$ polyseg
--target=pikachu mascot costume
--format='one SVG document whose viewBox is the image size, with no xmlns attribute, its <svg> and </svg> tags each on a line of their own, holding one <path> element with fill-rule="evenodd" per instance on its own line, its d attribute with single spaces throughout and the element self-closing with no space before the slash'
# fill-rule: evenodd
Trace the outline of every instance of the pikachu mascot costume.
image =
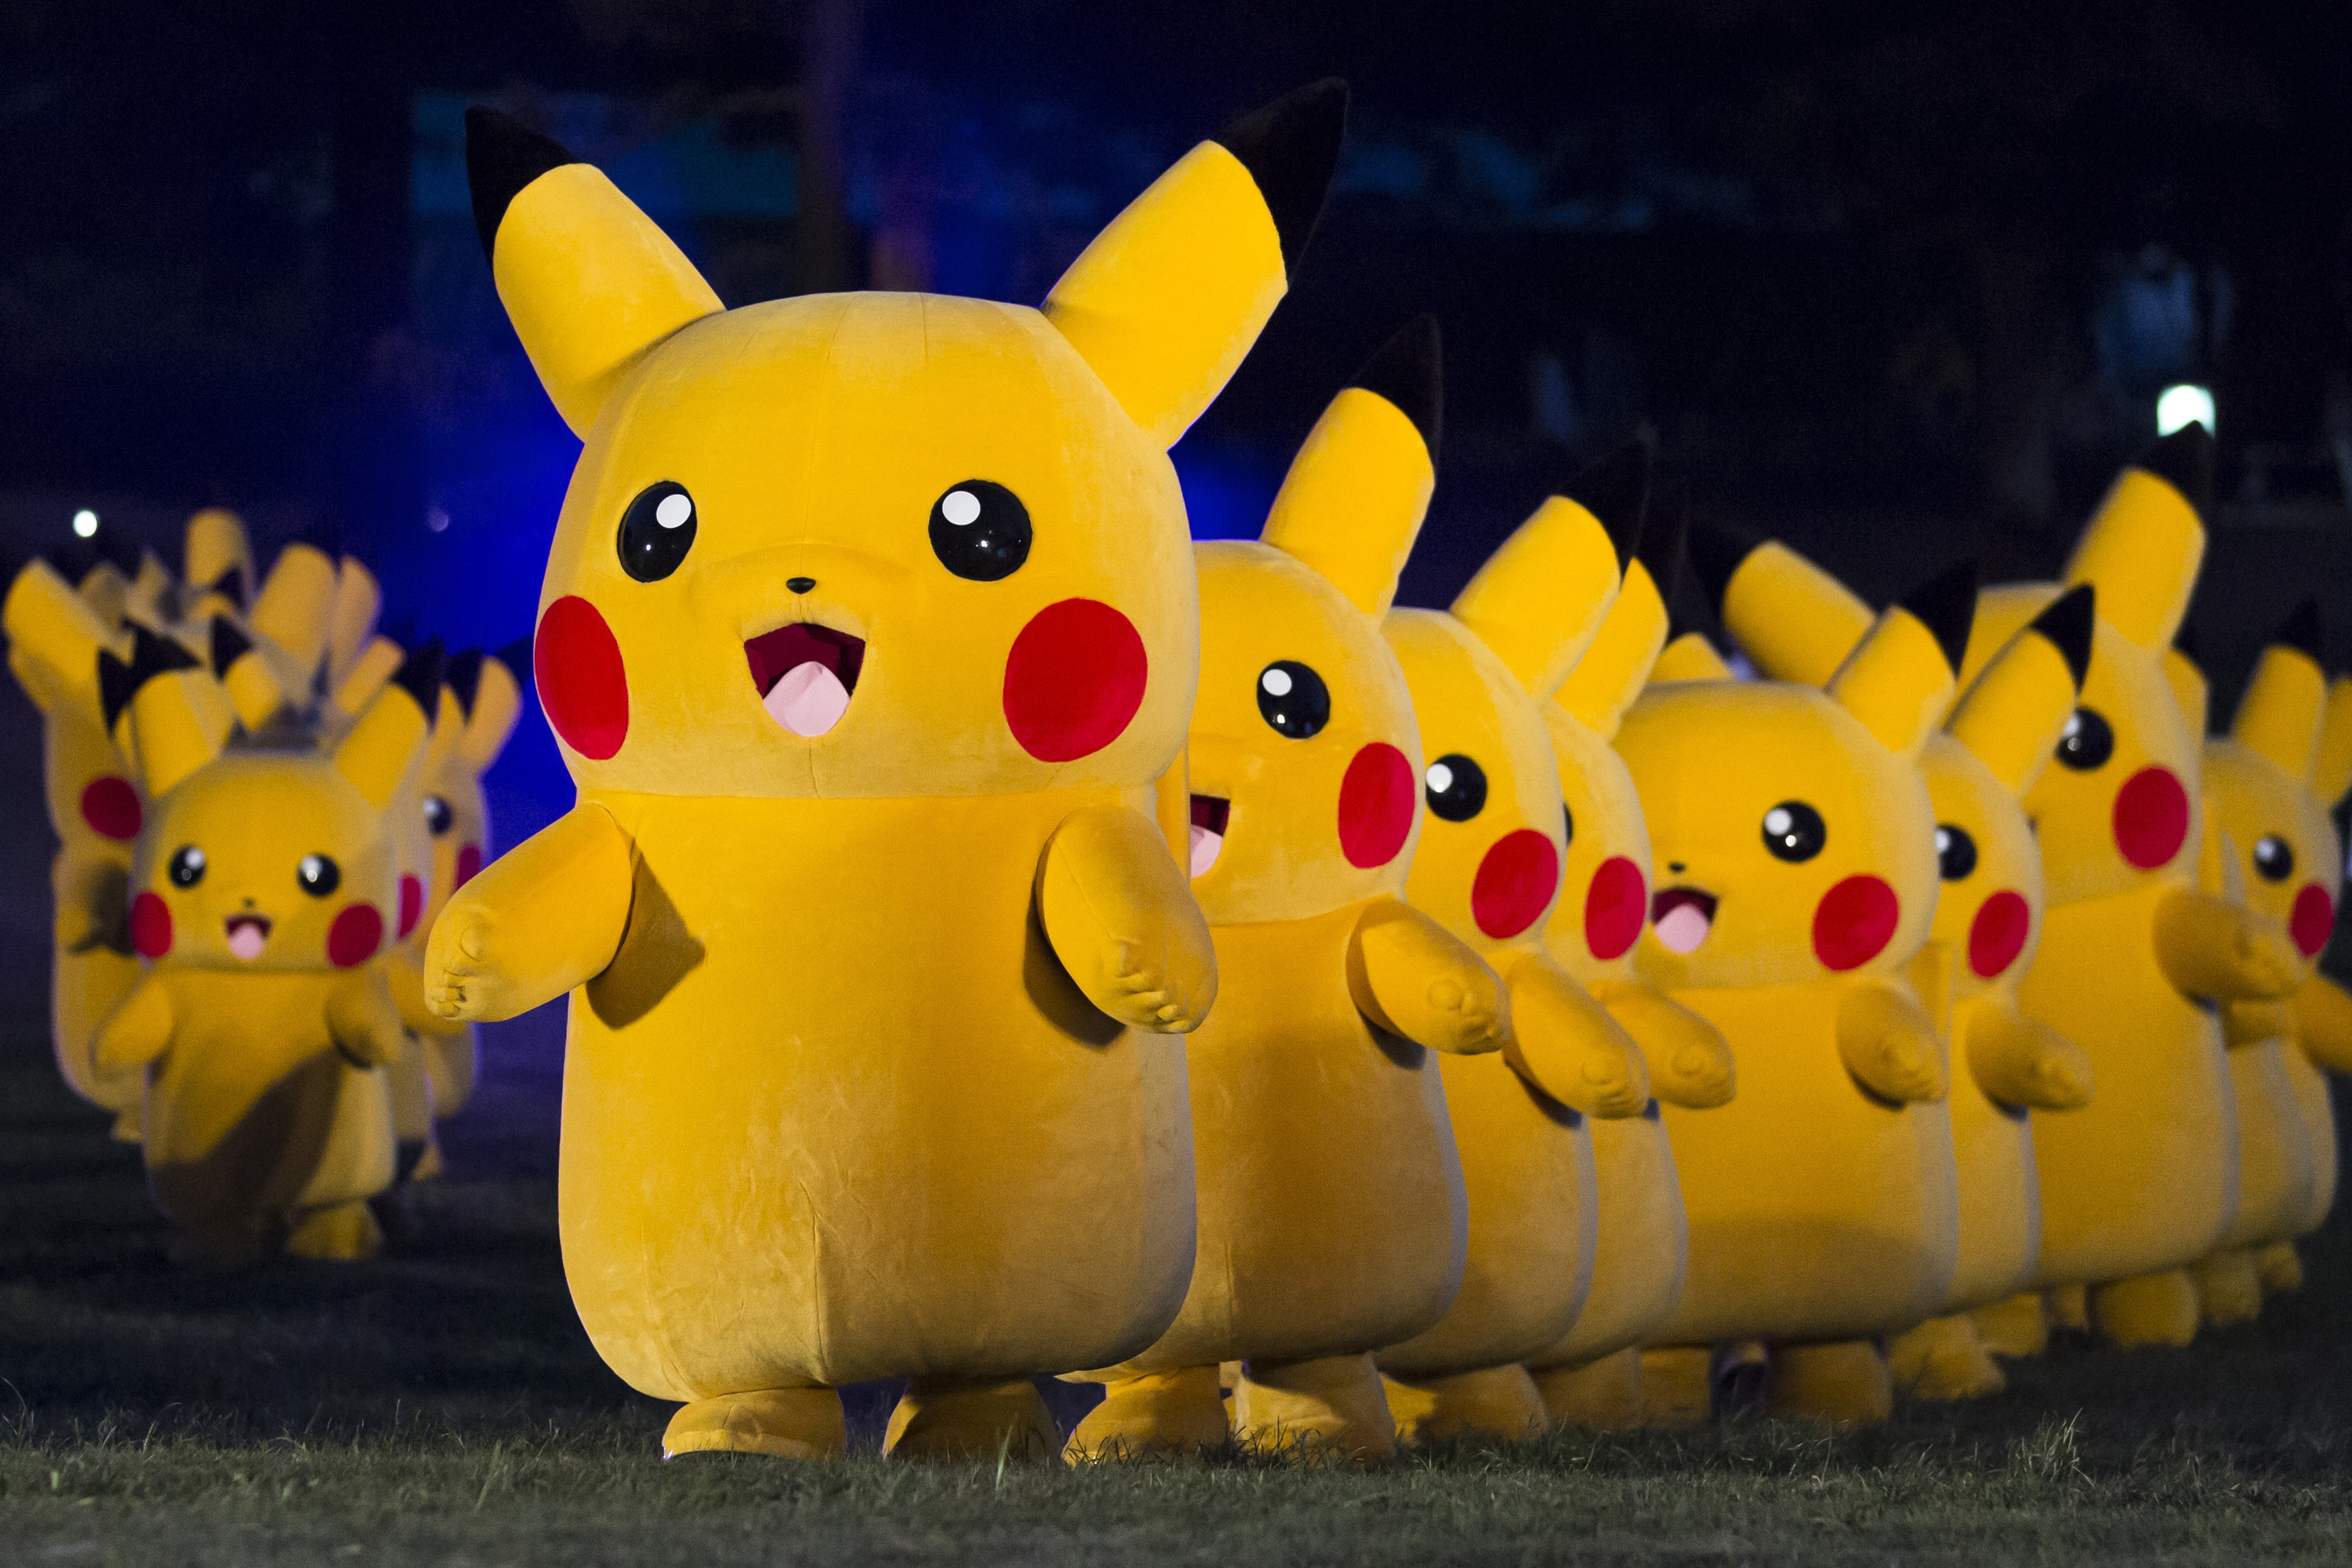
<svg viewBox="0 0 2352 1568">
<path fill-rule="evenodd" d="M 1961 1398 L 1997 1391 L 2006 1382 L 1990 1353 L 2036 1352 L 2044 1330 L 2038 1294 L 2039 1195 L 2029 1111 L 2071 1111 L 2086 1102 L 2093 1082 L 2086 1055 L 2021 1011 L 2015 987 L 2032 962 L 2045 902 L 2038 847 L 2022 803 L 2074 711 L 2092 651 L 2095 593 L 2087 584 L 2063 594 L 1987 663 L 1921 753 L 1933 806 L 1940 882 L 1930 940 L 1916 962 L 1923 994 L 1950 984 L 1951 1113 L 1958 1177 L 1958 1253 L 1943 1314 L 1893 1338 L 1889 1363 L 1895 1384 L 1922 1398 Z M 1713 598 L 1744 653 L 1769 677 L 1823 685 L 1873 624 L 1870 609 L 1835 580 L 1776 541 L 1749 546 L 1718 532 L 1702 536 Z"/>
<path fill-rule="evenodd" d="M 1403 675 L 1379 630 L 1433 489 L 1440 403 L 1436 324 L 1426 318 L 1401 331 L 1332 402 L 1296 459 L 1259 540 L 1198 545 L 1202 620 L 1202 684 L 1189 740 L 1193 886 L 1216 944 L 1220 995 L 1213 1016 L 1187 1041 L 1199 1224 L 1192 1282 L 1176 1322 L 1151 1349 L 1116 1372 L 1107 1398 L 1073 1435 L 1081 1454 L 1197 1448 L 1227 1439 L 1218 1363 L 1241 1361 L 1231 1424 L 1243 1444 L 1378 1461 L 1394 1453 L 1394 1430 L 1370 1352 L 1434 1325 L 1461 1284 L 1466 1223 L 1463 1183 L 1433 1050 L 1474 1055 L 1501 1047 L 1507 1009 L 1499 980 L 1469 949 L 1401 900 L 1419 827 L 1420 742 Z"/>
<path fill-rule="evenodd" d="M 1524 1363 L 1558 1344 L 1570 1331 L 1591 1287 L 1599 1215 L 1591 1118 L 1637 1118 L 1650 1102 L 1648 1073 L 1634 1042 L 1543 948 L 1543 925 L 1559 894 L 1568 827 L 1542 710 L 1601 627 L 1642 524 L 1649 453 L 1634 447 L 1577 481 L 1577 500 L 1552 496 L 1497 552 L 1446 612 L 1391 609 L 1382 629 L 1404 670 L 1430 761 L 1423 774 L 1426 820 L 1407 887 L 1412 901 L 1480 953 L 1501 975 L 1510 1001 L 1512 1039 L 1499 1057 L 1445 1057 L 1440 1065 L 1468 1198 L 1469 1233 L 1462 1290 L 1435 1326 L 1379 1353 L 1401 1436 L 1421 1438 L 1474 1432 L 1515 1438 L 1543 1428 L 1549 1417 Z"/>
<path fill-rule="evenodd" d="M 365 1202 L 392 1181 L 391 1107 L 381 1065 L 395 1056 L 402 1035 L 378 963 L 393 888 L 393 858 L 383 814 L 423 747 L 436 669 L 411 668 L 330 753 L 298 729 L 228 742 L 233 710 L 210 675 L 173 644 L 141 633 L 129 665 L 98 656 L 119 742 L 135 759 L 152 807 L 134 855 L 130 929 L 149 973 L 100 1035 L 96 1054 L 105 1068 L 145 1070 L 144 1150 L 153 1196 L 201 1257 L 227 1259 L 278 1247 L 320 1258 L 367 1257 L 380 1239 Z"/>
<path fill-rule="evenodd" d="M 2086 528 L 2059 584 L 2016 584 L 1988 591 L 1979 600 L 1971 656 L 1988 658 L 2070 585 L 2094 584 L 2097 616 L 2079 705 L 2025 802 L 2041 846 L 2048 902 L 2038 955 L 2018 990 L 2026 1012 L 2088 1052 L 2097 1086 L 2090 1105 L 2037 1127 L 2044 1279 L 2077 1286 L 2086 1325 L 2116 1344 L 2188 1343 L 2199 1324 L 2199 1300 L 2186 1267 L 2216 1248 L 2237 1211 L 2236 1115 L 2219 1021 L 2206 1004 L 2285 997 L 2301 979 L 2302 958 L 2274 924 L 2195 886 L 2200 742 L 2167 677 L 2165 655 L 2179 625 L 2201 561 L 2205 532 L 2191 498 L 2210 490 L 2210 437 L 2195 425 L 2158 444 L 2142 463 L 2124 470 Z"/>
<path fill-rule="evenodd" d="M 1708 1346 L 1724 1340 L 1768 1342 L 1767 1410 L 1844 1423 L 1882 1419 L 1892 1407 L 1888 1371 L 1873 1337 L 1938 1311 L 1957 1265 L 1958 1208 L 1939 981 L 1924 1002 L 1909 976 L 1931 932 L 1938 886 L 1934 809 L 1918 762 L 1952 696 L 1973 593 L 1973 571 L 1942 574 L 1878 617 L 1824 686 L 1735 679 L 1697 633 L 1676 638 L 1622 724 L 1616 742 L 1636 784 L 1653 846 L 1653 925 L 1636 948 L 1640 972 L 1722 1029 L 1738 1060 L 1738 1098 L 1703 1115 L 1665 1108 L 1690 1226 L 1689 1264 L 1681 1296 L 1643 1368 L 1661 1420 L 1703 1419 L 1712 1401 Z"/>
<path fill-rule="evenodd" d="M 499 292 L 553 401 L 586 445 L 559 521 L 536 627 L 533 683 L 582 794 L 572 812 L 480 872 L 445 909 L 427 942 L 425 1001 L 449 1021 L 501 1019 L 572 991 L 559 1204 L 567 1275 L 583 1322 L 605 1361 L 639 1390 L 682 1402 L 665 1447 L 826 1456 L 845 1446 L 839 1384 L 908 1374 L 885 1447 L 909 1456 L 1054 1452 L 1060 1443 L 1031 1374 L 1118 1364 L 1152 1345 L 1178 1314 L 1192 1271 L 1195 1214 L 1182 1035 L 1203 1021 L 1216 989 L 1213 942 L 1184 877 L 1181 748 L 1198 678 L 1198 590 L 1181 493 L 1166 451 L 1231 375 L 1283 293 L 1337 163 L 1346 89 L 1334 80 L 1285 97 L 1201 144 L 1138 198 L 1072 266 L 1039 311 L 980 300 L 879 292 L 809 296 L 726 310 L 675 247 L 600 173 L 498 111 L 468 111 L 468 173 Z"/>
<path fill-rule="evenodd" d="M 2333 931 L 2343 856 L 2329 810 L 2352 784 L 2352 681 L 2326 679 L 2320 664 L 2318 606 L 2306 602 L 2262 653 L 2226 736 L 2207 740 L 2202 756 L 2207 848 L 2232 862 L 2216 868 L 2220 885 L 2285 930 L 2301 960 L 2299 984 L 2291 999 L 2227 1003 L 2221 1010 L 2239 1118 L 2241 1206 L 2222 1250 L 2195 1270 L 2207 1322 L 2243 1321 L 2258 1311 L 2262 1291 L 2292 1289 L 2301 1278 L 2292 1241 L 2323 1222 L 2332 1204 L 2338 1159 L 2332 1108 L 2322 1066 L 2352 1067 L 2342 1034 L 2329 1037 L 2324 1026 L 2344 994 L 2314 966 Z M 2202 679 L 2176 666 L 2176 683 L 2195 692 Z"/>
</svg>

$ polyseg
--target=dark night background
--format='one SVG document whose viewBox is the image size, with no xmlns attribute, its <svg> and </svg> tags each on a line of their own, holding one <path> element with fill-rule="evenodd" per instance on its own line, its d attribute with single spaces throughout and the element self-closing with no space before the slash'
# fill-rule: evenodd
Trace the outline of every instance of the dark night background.
<svg viewBox="0 0 2352 1568">
<path fill-rule="evenodd" d="M 528 632 L 545 543 L 575 450 L 499 313 L 466 205 L 459 118 L 467 101 L 504 103 L 596 162 L 676 237 L 730 304 L 839 286 L 915 288 L 1036 302 L 1090 235 L 1182 150 L 1235 111 L 1324 73 L 1354 84 L 1352 134 L 1328 216 L 1288 300 L 1231 389 L 1176 451 L 1199 533 L 1254 532 L 1292 448 L 1354 365 L 1407 314 L 1435 310 L 1445 331 L 1450 387 L 1439 493 L 1404 598 L 1440 604 L 1552 481 L 1645 426 L 1706 515 L 1781 532 L 1877 598 L 1971 548 L 1995 577 L 2049 573 L 2116 466 L 2153 438 L 2156 395 L 2176 381 L 2210 384 L 2218 403 L 2222 496 L 2195 621 L 2224 711 L 2261 637 L 2301 596 L 2352 587 L 2352 10 L 2334 5 L 2097 0 L 1912 9 L 1812 0 L 1614 0 L 1517 9 L 1372 0 L 1115 5 L 1059 0 L 418 0 L 407 5 L 14 0 L 0 17 L 0 539 L 18 554 L 62 545 L 81 506 L 176 558 L 181 519 L 205 502 L 240 510 L 264 552 L 301 532 L 360 552 L 385 580 L 388 615 L 467 645 Z M 47 854 L 29 708 L 10 698 L 6 868 L 27 894 L 0 910 L 14 952 L 46 952 L 36 881 Z M 569 802 L 551 740 L 531 718 L 492 781 L 508 842 Z M 45 1003 L 35 973 L 0 989 L 32 1017 Z M 2352 656 L 2352 616 L 2336 612 L 2330 650 Z"/>
</svg>

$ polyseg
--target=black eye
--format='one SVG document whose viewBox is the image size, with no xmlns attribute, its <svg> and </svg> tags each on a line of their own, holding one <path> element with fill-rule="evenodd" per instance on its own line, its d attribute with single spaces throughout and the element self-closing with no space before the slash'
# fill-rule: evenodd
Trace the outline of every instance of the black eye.
<svg viewBox="0 0 2352 1568">
<path fill-rule="evenodd" d="M 1476 762 L 1463 754 L 1450 753 L 1430 763 L 1425 773 L 1425 797 L 1430 810 L 1444 820 L 1461 822 L 1474 817 L 1483 809 L 1488 790 L 1486 776 Z"/>
<path fill-rule="evenodd" d="M 2095 710 L 2079 707 L 2067 721 L 2055 749 L 2056 760 L 2074 771 L 2089 772 L 2103 766 L 2112 756 L 2115 741 L 2112 726 Z"/>
<path fill-rule="evenodd" d="M 664 479 L 646 488 L 628 505 L 620 525 L 617 548 L 620 563 L 630 577 L 645 584 L 669 577 L 679 566 L 694 542 L 698 523 L 698 509 L 684 486 Z"/>
<path fill-rule="evenodd" d="M 1959 827 L 1946 824 L 1937 826 L 1935 837 L 1941 879 L 1946 881 L 1958 881 L 1969 876 L 1978 866 L 1978 850 L 1971 836 Z"/>
<path fill-rule="evenodd" d="M 1809 860 L 1820 853 L 1826 844 L 1826 825 L 1818 811 L 1802 801 L 1790 800 L 1780 803 L 1766 812 L 1762 820 L 1762 836 L 1767 849 L 1777 858 L 1792 863 Z"/>
<path fill-rule="evenodd" d="M 1030 517 L 1019 498 L 1003 485 L 982 479 L 969 479 L 946 491 L 934 504 L 929 516 L 929 536 L 936 555 L 946 568 L 960 578 L 986 582 L 999 581 L 1019 569 L 1028 557 L 1033 537 Z"/>
<path fill-rule="evenodd" d="M 1573 845 L 1575 826 L 1572 811 L 1565 800 L 1562 801 L 1563 845 Z"/>
<path fill-rule="evenodd" d="M 1325 682 L 1308 665 L 1285 659 L 1269 665 L 1261 672 L 1256 684 L 1256 700 L 1262 715 L 1269 725 L 1288 738 L 1304 740 L 1322 731 L 1330 718 L 1330 697 Z"/>
<path fill-rule="evenodd" d="M 452 810 L 446 799 L 437 795 L 426 796 L 422 804 L 423 815 L 431 835 L 437 837 L 446 835 L 451 827 L 454 818 Z"/>
<path fill-rule="evenodd" d="M 2256 842 L 2252 854 L 2254 864 L 2259 874 L 2267 881 L 2279 882 L 2287 879 L 2294 870 L 2295 859 L 2292 847 L 2281 837 L 2275 835 L 2266 835 Z"/>
<path fill-rule="evenodd" d="M 167 866 L 167 875 L 173 885 L 182 889 L 193 887 L 202 880 L 207 867 L 206 856 L 199 847 L 191 845 L 183 847 L 173 853 Z"/>
<path fill-rule="evenodd" d="M 298 879 L 304 892 L 314 898 L 324 898 L 332 894 L 340 885 L 340 869 L 333 858 L 311 853 L 302 858 L 298 866 Z"/>
</svg>

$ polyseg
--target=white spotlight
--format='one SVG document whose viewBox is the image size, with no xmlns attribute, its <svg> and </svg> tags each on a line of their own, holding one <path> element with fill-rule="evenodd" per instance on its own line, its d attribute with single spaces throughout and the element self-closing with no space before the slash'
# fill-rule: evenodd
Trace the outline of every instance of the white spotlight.
<svg viewBox="0 0 2352 1568">
<path fill-rule="evenodd" d="M 2165 389 L 2157 402 L 2157 429 L 2159 437 L 2168 436 L 2193 423 L 2201 423 L 2210 434 L 2216 429 L 2214 399 L 2209 387 L 2191 384 L 2179 384 Z"/>
<path fill-rule="evenodd" d="M 85 509 L 77 511 L 73 516 L 71 525 L 76 536 L 87 539 L 94 536 L 99 527 L 99 516 L 92 510 Z"/>
</svg>

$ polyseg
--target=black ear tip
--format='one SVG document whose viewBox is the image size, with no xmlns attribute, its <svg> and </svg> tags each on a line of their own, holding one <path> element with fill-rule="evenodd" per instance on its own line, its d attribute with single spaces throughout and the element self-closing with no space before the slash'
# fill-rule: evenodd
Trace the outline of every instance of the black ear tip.
<svg viewBox="0 0 2352 1568">
<path fill-rule="evenodd" d="M 1378 350 L 1352 379 L 1351 386 L 1381 395 L 1408 416 L 1419 433 L 1433 462 L 1436 460 L 1442 434 L 1443 403 L 1442 339 L 1436 317 L 1424 314 L 1404 324 Z"/>
<path fill-rule="evenodd" d="M 2050 604 L 2031 623 L 2032 628 L 2054 645 L 2064 660 L 2078 691 L 2086 679 L 2093 650 L 2095 621 L 2095 592 L 2093 584 L 2084 584 L 2066 591 Z M 2194 658 L 2193 651 L 2184 647 L 2183 651 Z M 2184 636 L 2189 628 L 2184 621 Z"/>
<path fill-rule="evenodd" d="M 136 690 L 137 679 L 130 667 L 110 650 L 101 648 L 97 655 L 97 666 L 102 713 L 106 729 L 110 732 L 121 712 Z"/>
<path fill-rule="evenodd" d="M 2202 516 L 2211 509 L 2215 481 L 2216 447 L 2212 436 L 2201 422 L 2194 422 L 2157 441 L 2135 465 L 2169 482 Z"/>
<path fill-rule="evenodd" d="M 470 721 L 478 691 L 485 654 L 481 648 L 470 648 L 448 658 L 441 679 L 457 698 L 463 714 Z"/>
<path fill-rule="evenodd" d="M 1922 622 L 1934 636 L 1952 672 L 1957 676 L 1964 662 L 1979 582 L 1979 565 L 1972 555 L 1952 564 L 1911 590 L 1899 602 L 1899 605 Z"/>
<path fill-rule="evenodd" d="M 1730 581 L 1740 565 L 1766 542 L 1745 529 L 1692 520 L 1687 523 L 1685 556 L 1691 576 L 1709 605 L 1720 610 Z"/>
<path fill-rule="evenodd" d="M 429 640 L 408 655 L 393 678 L 393 682 L 411 696 L 430 723 L 436 713 L 445 658 L 443 645 L 436 638 Z"/>
<path fill-rule="evenodd" d="M 2318 601 L 2315 597 L 2305 599 L 2295 606 L 2272 639 L 2273 643 L 2285 646 L 2304 654 L 2316 663 L 2322 663 L 2323 629 Z"/>
<path fill-rule="evenodd" d="M 1233 121 L 1213 139 L 1233 154 L 1251 174 L 1274 220 L 1287 277 L 1293 275 L 1322 212 L 1344 136 L 1349 100 L 1349 86 L 1339 78 L 1328 78 L 1293 90 Z"/>
<path fill-rule="evenodd" d="M 551 169 L 582 161 L 561 144 L 504 110 L 487 106 L 468 106 L 465 115 L 467 176 L 473 212 L 486 258 L 493 257 L 498 228 L 512 199 L 532 182 Z"/>
<path fill-rule="evenodd" d="M 1586 508 L 1601 521 L 1615 547 L 1620 571 L 1637 551 L 1644 532 L 1654 461 L 1654 446 L 1645 437 L 1638 437 L 1620 446 L 1583 469 L 1563 487 L 1562 494 Z"/>
<path fill-rule="evenodd" d="M 143 678 L 153 674 L 198 667 L 199 661 L 176 642 L 161 637 L 134 623 L 132 626 L 133 644 L 131 668 Z"/>
<path fill-rule="evenodd" d="M 232 622 L 225 616 L 215 616 L 210 626 L 210 657 L 212 671 L 215 679 L 224 677 L 231 666 L 252 647 L 250 639 Z"/>
</svg>

